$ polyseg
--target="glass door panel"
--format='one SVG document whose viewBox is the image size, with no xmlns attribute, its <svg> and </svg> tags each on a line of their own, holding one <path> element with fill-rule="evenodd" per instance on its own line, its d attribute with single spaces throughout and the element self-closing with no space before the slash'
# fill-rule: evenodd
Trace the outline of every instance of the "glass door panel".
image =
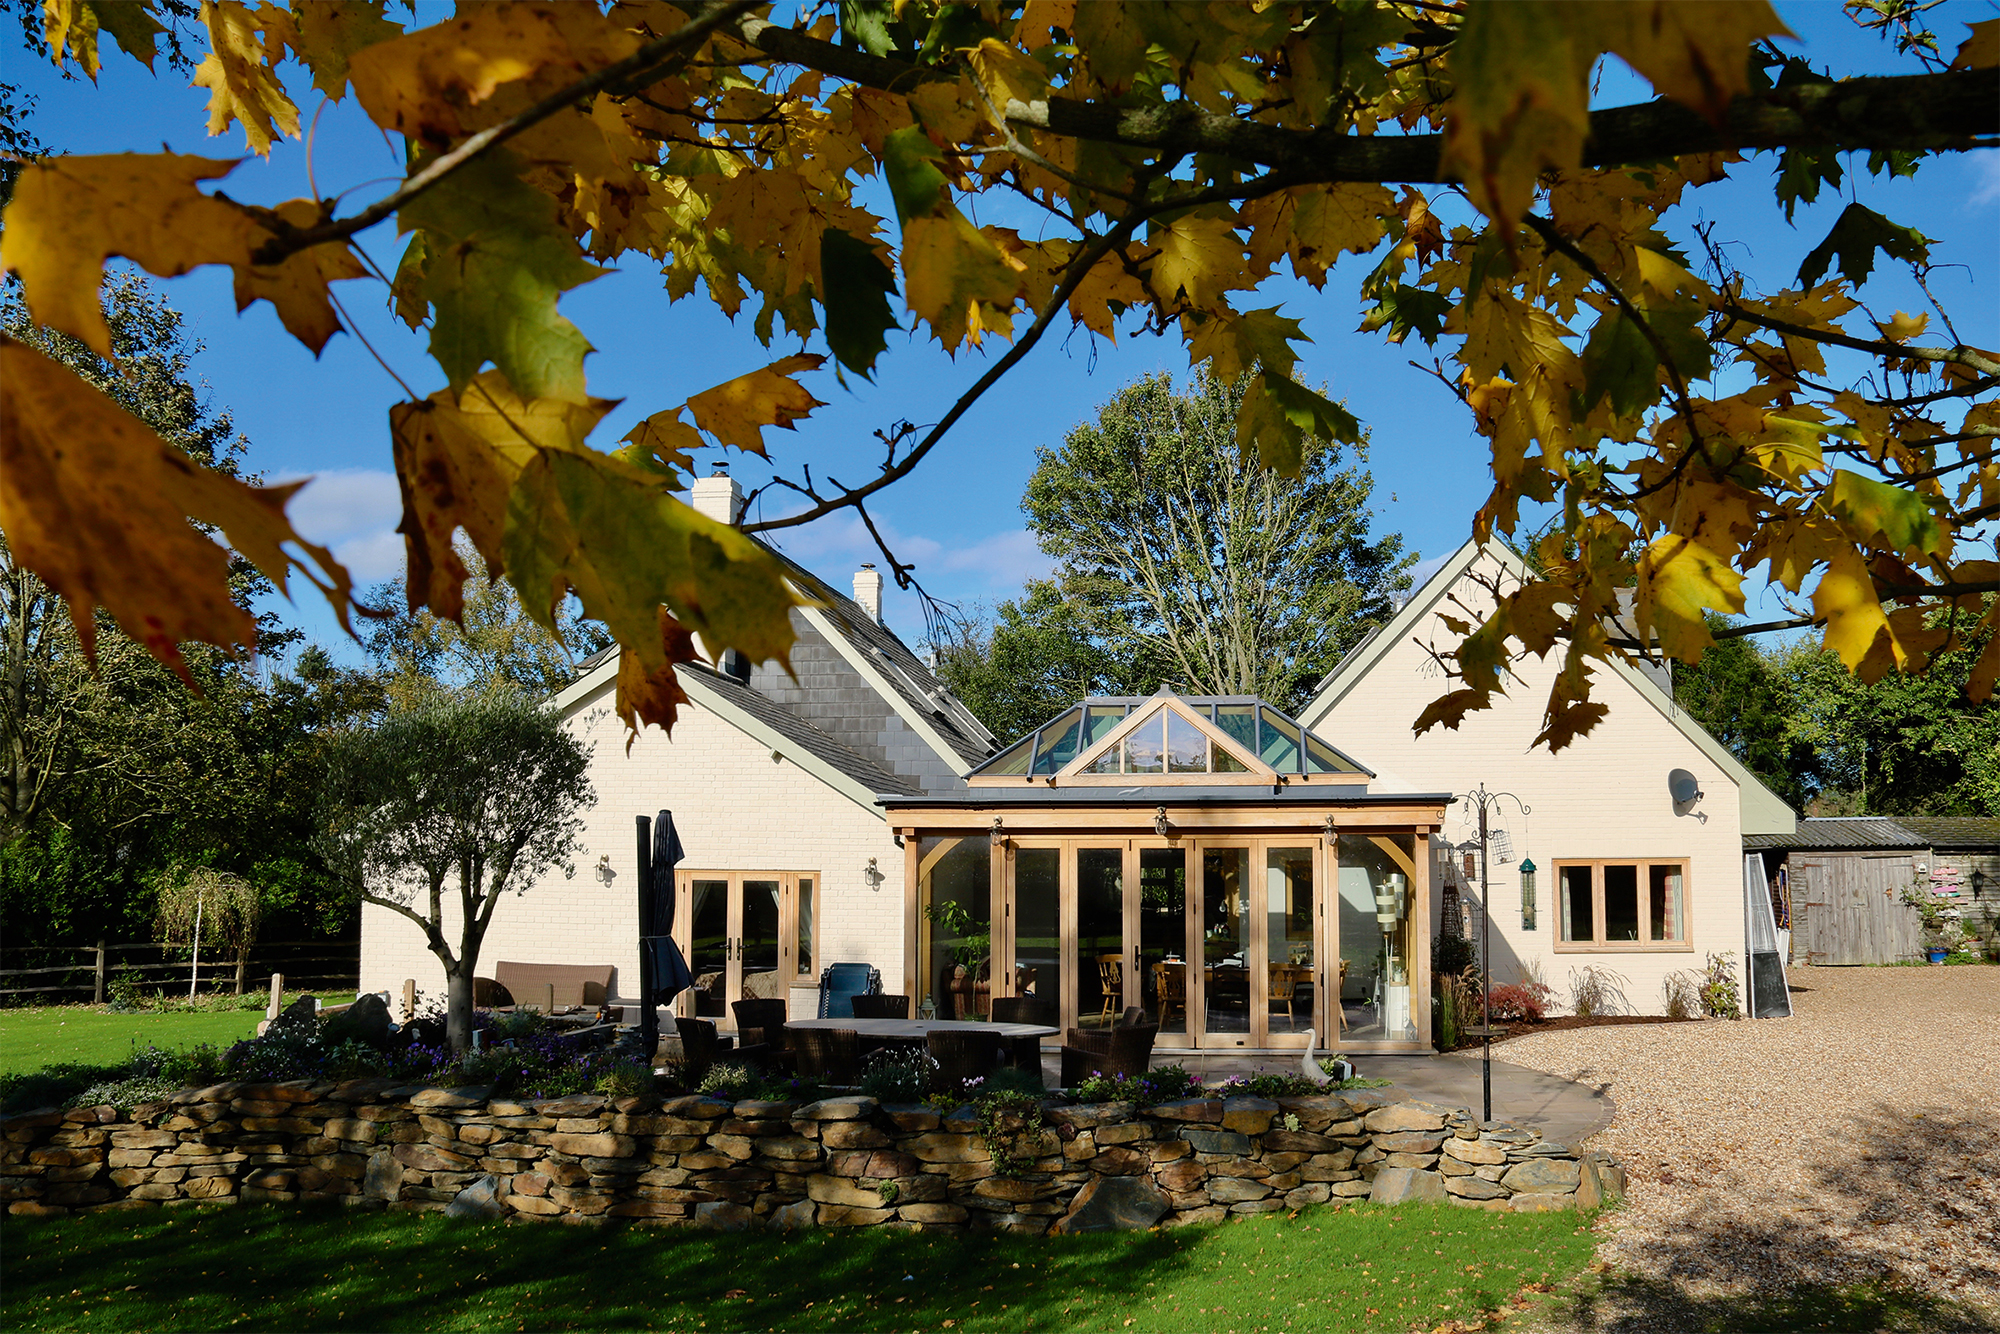
<svg viewBox="0 0 2000 1334">
<path fill-rule="evenodd" d="M 1109 1026 L 1125 1008 L 1125 980 L 1128 963 L 1125 936 L 1124 847 L 1107 848 L 1080 847 L 1076 851 L 1078 933 L 1076 1018 L 1079 1027 Z"/>
<path fill-rule="evenodd" d="M 1268 1040 L 1275 1045 L 1287 1045 L 1285 1039 L 1296 1034 L 1300 1039 L 1315 1022 L 1316 909 L 1313 874 L 1315 851 L 1312 847 L 1269 847 L 1265 854 L 1266 994 L 1265 1014 Z"/>
<path fill-rule="evenodd" d="M 781 943 L 781 883 L 775 879 L 746 879 L 741 882 L 740 921 L 736 929 L 737 946 L 724 1009 L 728 1009 L 735 1000 L 750 997 L 781 999 L 787 995 L 779 974 Z"/>
<path fill-rule="evenodd" d="M 987 836 L 973 837 L 935 837 L 922 839 L 919 854 L 918 893 L 919 942 L 916 999 L 917 1013 L 944 1019 L 974 1019 L 989 1010 L 990 983 L 987 977 L 990 959 L 991 849 Z"/>
<path fill-rule="evenodd" d="M 1061 849 L 1056 847 L 1018 847 L 1014 853 L 1013 900 L 1011 914 L 1016 995 L 1031 998 L 1049 1007 L 1049 1024 L 1059 1024 L 1064 1013 L 1061 958 Z"/>
<path fill-rule="evenodd" d="M 723 1022 L 726 1017 L 723 999 L 728 993 L 727 978 L 730 962 L 729 881 L 725 879 L 697 879 L 690 882 L 690 902 L 685 904 L 688 935 L 687 959 L 695 980 L 692 996 L 695 1016 Z"/>
<path fill-rule="evenodd" d="M 1147 847 L 1138 850 L 1137 911 L 1141 993 L 1139 1003 L 1144 1007 L 1146 1022 L 1159 1024 L 1158 1042 L 1179 1046 L 1189 1042 L 1189 924 L 1185 849 L 1174 847 Z"/>
<path fill-rule="evenodd" d="M 1406 835 L 1340 835 L 1337 845 L 1339 972 L 1337 999 L 1341 1012 L 1337 1026 L 1349 1040 L 1414 1040 L 1417 1036 L 1416 1017 L 1412 1009 L 1413 869 L 1412 839 Z"/>
<path fill-rule="evenodd" d="M 1206 847 L 1201 850 L 1203 953 L 1203 1035 L 1225 1039 L 1228 1045 L 1241 1045 L 1251 1032 L 1252 1006 L 1252 925 L 1250 849 L 1246 847 Z"/>
</svg>

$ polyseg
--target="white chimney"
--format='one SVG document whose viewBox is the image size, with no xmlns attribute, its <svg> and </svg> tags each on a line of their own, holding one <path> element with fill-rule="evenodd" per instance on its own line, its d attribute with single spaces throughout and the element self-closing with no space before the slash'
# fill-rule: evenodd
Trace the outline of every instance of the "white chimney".
<svg viewBox="0 0 2000 1334">
<path fill-rule="evenodd" d="M 719 471 L 711 476 L 698 478 L 693 481 L 690 504 L 697 512 L 718 522 L 733 525 L 739 520 L 743 505 L 742 492 L 736 481 L 725 472 Z"/>
<path fill-rule="evenodd" d="M 882 604 L 883 579 L 872 563 L 864 563 L 853 577 L 853 598 L 876 623 L 882 623 Z"/>
</svg>

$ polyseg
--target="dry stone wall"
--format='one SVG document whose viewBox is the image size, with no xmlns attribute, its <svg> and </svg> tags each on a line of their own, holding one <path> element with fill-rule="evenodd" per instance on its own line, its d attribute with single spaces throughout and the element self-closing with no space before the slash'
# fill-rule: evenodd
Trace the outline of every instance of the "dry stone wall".
<svg viewBox="0 0 2000 1334">
<path fill-rule="evenodd" d="M 1051 1232 L 1181 1224 L 1349 1201 L 1443 1200 L 1488 1210 L 1588 1209 L 1623 1192 L 1623 1172 L 1608 1156 L 1544 1142 L 1534 1131 L 1421 1102 L 1391 1102 L 1369 1090 L 1273 1100 L 1250 1097 L 1192 1099 L 1153 1106 L 1050 1104 L 1001 1130 L 1030 1163 L 1011 1175 L 998 1169 L 971 1106 L 948 1111 L 845 1095 L 806 1105 L 683 1097 L 664 1101 L 586 1096 L 518 1103 L 480 1089 L 416 1088 L 367 1081 L 216 1085 L 123 1112 L 108 1105 L 0 1119 L 0 1195 L 15 1216 L 206 1202 L 322 1199 L 363 1206 L 575 1221 L 629 1220 L 725 1229 L 873 1226 Z"/>
</svg>

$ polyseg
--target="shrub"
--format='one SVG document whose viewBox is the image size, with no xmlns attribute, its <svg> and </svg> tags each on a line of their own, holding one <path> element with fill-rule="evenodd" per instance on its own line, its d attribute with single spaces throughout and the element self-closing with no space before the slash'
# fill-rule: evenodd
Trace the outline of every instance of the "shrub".
<svg viewBox="0 0 2000 1334">
<path fill-rule="evenodd" d="M 1597 965 L 1588 965 L 1580 970 L 1572 970 L 1570 977 L 1570 1010 L 1579 1018 L 1590 1018 L 1623 1013 L 1629 1010 L 1621 986 L 1630 984 L 1623 976 Z"/>
<path fill-rule="evenodd" d="M 1039 1071 L 1024 1070 L 1009 1066 L 996 1069 L 985 1081 L 982 1091 L 989 1096 L 999 1094 L 1022 1094 L 1038 1099 L 1046 1093 L 1045 1083 Z"/>
<path fill-rule="evenodd" d="M 1546 988 L 1531 981 L 1492 989 L 1487 996 L 1488 1007 L 1493 1020 L 1508 1023 L 1519 1022 L 1540 1023 L 1546 1018 L 1546 1009 L 1549 998 Z"/>
<path fill-rule="evenodd" d="M 922 1099 L 937 1062 L 921 1047 L 893 1045 L 876 1050 L 864 1058 L 859 1087 L 862 1093 L 884 1103 L 914 1103 Z"/>
<path fill-rule="evenodd" d="M 991 1156 L 997 1175 L 1017 1178 L 1032 1167 L 1042 1142 L 1042 1114 L 1038 1095 L 1028 1092 L 990 1088 L 979 1096 L 975 1103 L 979 1118 L 979 1132 Z"/>
<path fill-rule="evenodd" d="M 1199 1076 L 1176 1064 L 1155 1068 L 1142 1077 L 1093 1074 L 1069 1090 L 1070 1097 L 1079 1102 L 1092 1103 L 1127 1101 L 1143 1106 L 1204 1094 Z"/>
<path fill-rule="evenodd" d="M 1685 971 L 1676 971 L 1666 975 L 1662 984 L 1665 1014 L 1670 1018 L 1678 1020 L 1690 1019 L 1703 1011 L 1700 975 Z"/>
<path fill-rule="evenodd" d="M 1432 941 L 1431 956 L 1431 974 L 1434 991 L 1441 992 L 1446 981 L 1462 976 L 1466 969 L 1476 967 L 1477 959 L 1475 946 L 1469 939 L 1440 932 Z"/>
<path fill-rule="evenodd" d="M 1716 1017 L 1737 1018 L 1741 1010 L 1732 951 L 1718 955 L 1712 953 L 1707 956 L 1699 991 L 1701 1006 L 1705 1013 Z"/>
<path fill-rule="evenodd" d="M 134 966 L 128 964 L 120 967 L 108 980 L 107 991 L 109 998 L 109 1008 L 114 1012 L 125 1012 L 141 1010 L 145 1007 L 146 999 L 143 988 L 142 976 Z"/>
</svg>

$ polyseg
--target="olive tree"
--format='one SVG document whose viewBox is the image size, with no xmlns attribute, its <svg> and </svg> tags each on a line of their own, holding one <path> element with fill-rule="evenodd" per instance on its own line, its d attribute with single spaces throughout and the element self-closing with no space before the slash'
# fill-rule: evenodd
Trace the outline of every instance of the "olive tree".
<svg viewBox="0 0 2000 1334">
<path fill-rule="evenodd" d="M 572 877 L 582 811 L 596 801 L 586 774 L 590 754 L 553 712 L 518 694 L 492 694 L 431 702 L 390 716 L 377 727 L 344 735 L 333 747 L 321 808 L 321 847 L 330 864 L 338 867 L 360 899 L 406 918 L 424 933 L 427 946 L 444 967 L 448 990 L 447 1036 L 454 1053 L 470 1046 L 474 975 L 484 937 L 503 895 L 522 892 L 555 868 Z"/>
</svg>

